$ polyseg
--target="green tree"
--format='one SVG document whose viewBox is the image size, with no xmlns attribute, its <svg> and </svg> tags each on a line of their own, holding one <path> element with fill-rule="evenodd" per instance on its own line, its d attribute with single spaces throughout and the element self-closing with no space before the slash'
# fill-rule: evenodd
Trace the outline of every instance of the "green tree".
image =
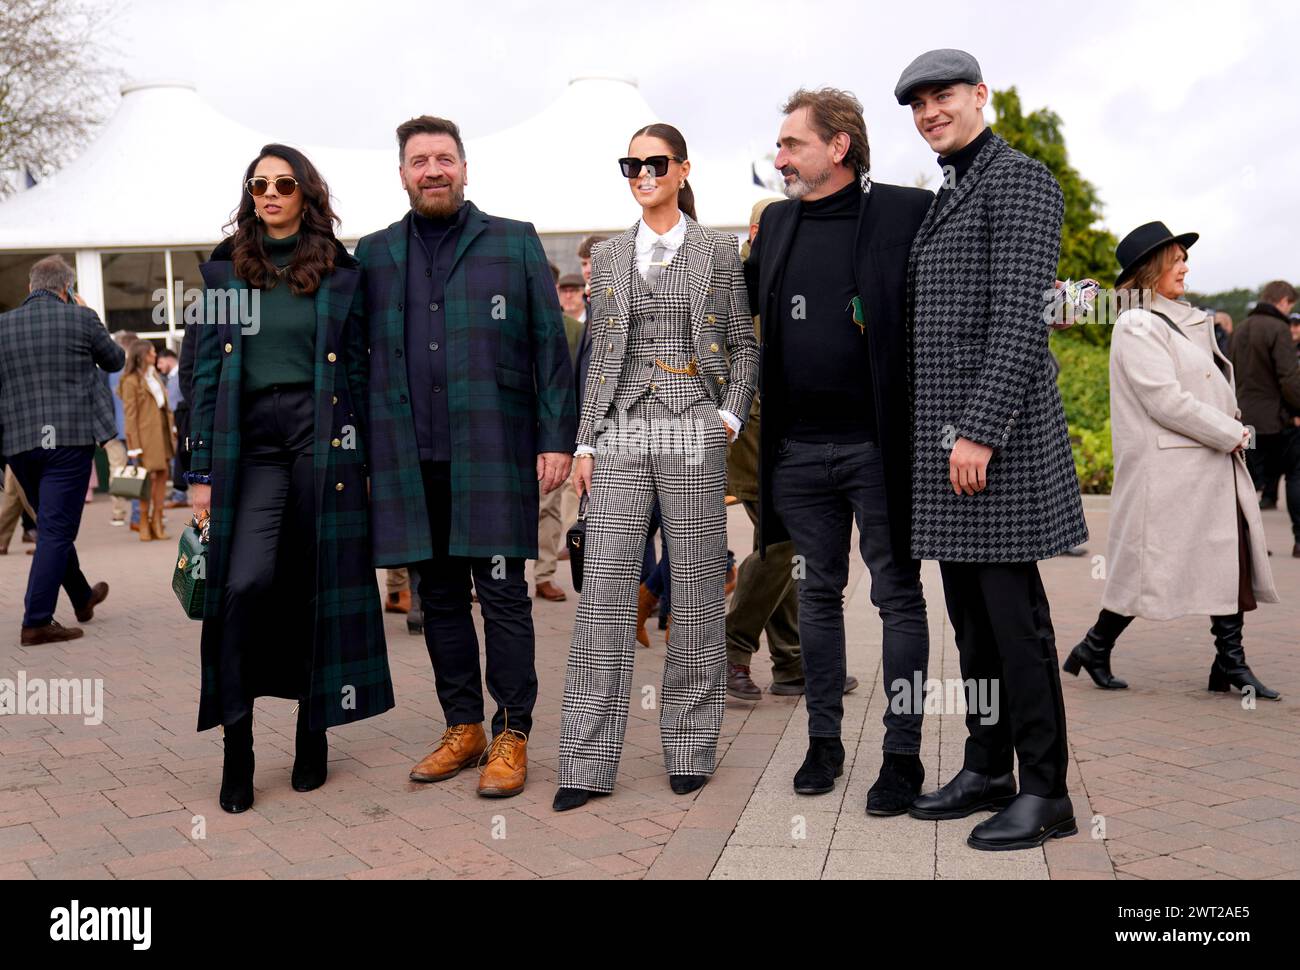
<svg viewBox="0 0 1300 970">
<path fill-rule="evenodd" d="M 1097 189 L 1069 163 L 1061 117 L 1046 107 L 1026 114 L 1016 87 L 992 93 L 993 107 L 998 119 L 992 127 L 1009 145 L 1046 165 L 1061 186 L 1065 207 L 1058 274 L 1061 279 L 1094 278 L 1108 286 L 1112 283 L 1116 269 L 1114 253 L 1118 241 L 1113 233 L 1101 227 L 1102 205 Z M 1070 337 L 1101 345 L 1109 344 L 1109 327 L 1081 326 L 1065 331 Z"/>
</svg>

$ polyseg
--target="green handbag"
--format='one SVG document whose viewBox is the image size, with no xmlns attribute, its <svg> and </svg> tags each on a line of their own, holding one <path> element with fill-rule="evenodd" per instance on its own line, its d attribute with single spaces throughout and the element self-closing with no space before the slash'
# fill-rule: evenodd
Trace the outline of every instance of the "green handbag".
<svg viewBox="0 0 1300 970">
<path fill-rule="evenodd" d="M 178 557 L 172 580 L 172 588 L 189 618 L 202 620 L 203 616 L 207 563 L 207 547 L 209 539 L 209 519 L 206 514 L 201 522 L 195 516 L 182 532 L 179 541 Z"/>
<path fill-rule="evenodd" d="M 150 474 L 146 469 L 138 465 L 130 464 L 118 469 L 111 474 L 109 484 L 109 491 L 111 495 L 127 499 L 138 500 L 144 500 L 148 496 L 150 487 Z"/>
</svg>

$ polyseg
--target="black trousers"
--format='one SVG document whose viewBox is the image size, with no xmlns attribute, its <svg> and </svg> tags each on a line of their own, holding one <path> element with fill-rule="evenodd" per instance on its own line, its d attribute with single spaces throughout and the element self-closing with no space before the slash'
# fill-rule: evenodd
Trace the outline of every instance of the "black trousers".
<svg viewBox="0 0 1300 970">
<path fill-rule="evenodd" d="M 1013 770 L 1013 755 L 1019 759 L 1021 792 L 1054 799 L 1066 795 L 1067 748 L 1065 715 L 1049 604 L 1036 563 L 976 564 L 940 563 L 948 612 L 954 628 L 962 676 L 970 696 L 973 684 L 984 697 L 997 698 L 990 714 L 968 704 L 964 767 L 979 774 L 1000 775 Z"/>
<path fill-rule="evenodd" d="M 237 503 L 224 598 L 220 676 L 223 724 L 232 724 L 251 712 L 253 699 L 259 695 L 303 699 L 309 686 L 315 614 L 316 573 L 315 503 L 313 462 L 314 404 L 311 387 L 269 388 L 242 401 L 240 466 Z"/>
<path fill-rule="evenodd" d="M 507 727 L 530 734 L 538 687 L 535 666 L 535 638 L 523 558 L 459 558 L 447 555 L 451 514 L 450 462 L 421 462 L 435 558 L 415 565 L 427 647 L 434 672 L 437 693 L 447 725 L 480 724 L 485 717 L 478 640 L 472 617 L 471 588 L 477 594 L 484 622 L 487 688 L 497 707 L 491 726 L 494 737 Z"/>
<path fill-rule="evenodd" d="M 7 460 L 37 517 L 38 541 L 29 573 L 22 627 L 46 626 L 52 621 L 60 586 L 64 589 L 74 608 L 81 609 L 91 600 L 91 588 L 81 570 L 74 543 L 80 527 L 93 460 L 94 446 L 38 448 L 10 456 Z"/>
</svg>

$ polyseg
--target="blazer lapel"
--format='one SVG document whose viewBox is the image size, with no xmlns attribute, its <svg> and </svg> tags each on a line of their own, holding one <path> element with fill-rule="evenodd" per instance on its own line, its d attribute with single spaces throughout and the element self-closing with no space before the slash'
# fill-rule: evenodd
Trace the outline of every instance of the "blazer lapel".
<svg viewBox="0 0 1300 970">
<path fill-rule="evenodd" d="M 917 234 L 918 242 L 928 239 L 937 229 L 973 192 L 982 174 L 992 160 L 1006 147 L 1006 143 L 995 134 L 980 152 L 965 175 L 959 179 L 951 197 L 939 209 L 938 196 L 932 205 Z"/>
<path fill-rule="evenodd" d="M 713 274 L 713 249 L 710 241 L 697 222 L 688 217 L 684 242 L 686 246 L 691 322 L 692 346 L 698 341 L 703 323 L 703 312 Z"/>
<path fill-rule="evenodd" d="M 617 318 L 625 320 L 630 318 L 631 279 L 630 275 L 633 270 L 635 251 L 635 239 L 638 223 L 615 238 L 612 243 L 611 264 L 612 286 Z"/>
<path fill-rule="evenodd" d="M 472 243 L 489 225 L 489 218 L 477 208 L 473 203 L 469 202 L 465 219 L 451 264 L 448 271 L 448 279 L 455 271 L 458 264 Z"/>
</svg>

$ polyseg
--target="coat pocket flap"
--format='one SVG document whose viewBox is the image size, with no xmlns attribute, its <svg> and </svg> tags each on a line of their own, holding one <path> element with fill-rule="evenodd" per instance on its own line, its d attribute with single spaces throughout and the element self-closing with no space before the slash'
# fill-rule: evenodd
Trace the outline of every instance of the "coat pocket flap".
<svg viewBox="0 0 1300 970">
<path fill-rule="evenodd" d="M 503 386 L 529 393 L 535 392 L 535 384 L 532 375 L 498 363 L 495 368 L 497 383 Z"/>
<path fill-rule="evenodd" d="M 1168 432 L 1157 434 L 1157 447 L 1161 449 L 1184 448 L 1206 448 L 1204 444 L 1192 438 L 1177 433 Z"/>
</svg>

